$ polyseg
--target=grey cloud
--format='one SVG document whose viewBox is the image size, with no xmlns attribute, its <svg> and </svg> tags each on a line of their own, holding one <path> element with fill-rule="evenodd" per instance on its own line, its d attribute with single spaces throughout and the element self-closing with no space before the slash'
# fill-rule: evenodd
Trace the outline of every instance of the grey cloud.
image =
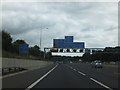
<svg viewBox="0 0 120 90">
<path fill-rule="evenodd" d="M 83 32 L 88 32 L 93 31 L 93 29 L 94 27 L 90 25 L 83 27 L 84 28 L 80 30 Z"/>
<path fill-rule="evenodd" d="M 95 36 L 91 35 L 87 34 L 89 35 L 85 35 L 81 38 L 93 38 Z"/>
<path fill-rule="evenodd" d="M 87 10 L 89 7 L 89 10 L 92 6 L 88 3 L 81 3 L 75 2 L 69 3 L 71 2 L 64 2 L 66 3 L 62 2 L 60 3 L 52 3 L 53 5 L 52 4 L 52 9 L 53 9 L 58 12 L 58 11 L 63 13 L 72 14 L 79 14 L 79 12 Z"/>
<path fill-rule="evenodd" d="M 111 26 L 106 29 L 103 30 L 105 31 L 113 31 L 118 29 L 118 26 Z"/>
<path fill-rule="evenodd" d="M 2 25 L 4 29 L 5 29 L 12 34 L 14 39 L 22 38 L 26 40 L 30 45 L 35 45 L 35 44 L 39 45 L 39 37 L 40 39 L 39 33 L 41 29 L 42 31 L 42 37 L 43 41 L 41 45 L 47 47 L 52 46 L 52 42 L 54 38 L 64 38 L 64 36 L 68 35 L 72 35 L 74 36 L 76 41 L 84 41 L 87 43 L 87 47 L 96 45 L 96 47 L 108 45 L 110 45 L 105 42 L 103 44 L 104 38 L 103 36 L 107 36 L 107 40 L 110 36 L 114 39 L 116 39 L 115 35 L 117 34 L 112 32 L 117 30 L 115 27 L 117 26 L 117 15 L 116 4 L 110 3 L 109 4 L 105 3 L 77 3 L 79 2 L 73 3 L 63 3 L 65 2 L 59 3 L 53 3 L 55 2 L 49 3 L 26 3 L 22 2 L 20 3 L 7 3 L 3 4 L 3 11 L 2 9 L 3 14 L 2 19 L 3 19 L 3 23 Z M 111 33 L 107 31 L 107 30 L 111 30 Z M 112 42 L 112 39 L 110 39 L 110 42 Z M 113 35 L 108 35 L 108 34 L 112 34 Z M 47 28 L 49 29 L 44 29 Z"/>
</svg>

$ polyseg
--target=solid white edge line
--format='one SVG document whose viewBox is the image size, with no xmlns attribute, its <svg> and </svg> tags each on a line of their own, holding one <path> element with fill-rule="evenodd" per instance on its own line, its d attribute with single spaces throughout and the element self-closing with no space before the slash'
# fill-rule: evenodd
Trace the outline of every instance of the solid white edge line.
<svg viewBox="0 0 120 90">
<path fill-rule="evenodd" d="M 36 81 L 26 88 L 25 90 L 28 90 L 32 88 L 39 82 L 43 79 L 50 73 L 59 65 L 57 63 L 57 65 L 44 75 Z"/>
<path fill-rule="evenodd" d="M 90 78 L 91 80 L 95 82 L 104 87 L 110 90 L 114 90 L 109 87 L 96 80 L 92 78 Z"/>
</svg>

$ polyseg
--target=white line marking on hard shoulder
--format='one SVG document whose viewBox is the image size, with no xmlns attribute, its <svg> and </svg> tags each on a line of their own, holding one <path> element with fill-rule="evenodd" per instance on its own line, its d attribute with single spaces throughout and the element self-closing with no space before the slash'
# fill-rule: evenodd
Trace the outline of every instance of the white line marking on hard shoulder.
<svg viewBox="0 0 120 90">
<path fill-rule="evenodd" d="M 85 76 L 86 74 L 83 73 L 79 71 L 77 72 Z"/>
<path fill-rule="evenodd" d="M 11 74 L 3 76 L 0 77 L 0 79 L 6 78 L 9 77 L 20 74 L 27 72 L 29 71 L 27 70 L 25 71 L 23 71 Z"/>
<path fill-rule="evenodd" d="M 110 90 L 114 90 L 109 87 L 96 80 L 92 78 L 90 78 L 91 80 L 95 82 L 104 87 Z"/>
<path fill-rule="evenodd" d="M 26 90 L 28 90 L 32 88 L 39 82 L 43 79 L 50 73 L 59 65 L 57 63 L 57 65 L 44 75 L 32 84 L 25 89 Z"/>
</svg>

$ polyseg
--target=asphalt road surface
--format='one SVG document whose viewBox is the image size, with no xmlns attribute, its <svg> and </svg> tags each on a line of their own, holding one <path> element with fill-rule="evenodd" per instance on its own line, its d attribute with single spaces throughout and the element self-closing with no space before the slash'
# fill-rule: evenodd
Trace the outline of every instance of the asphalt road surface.
<svg viewBox="0 0 120 90">
<path fill-rule="evenodd" d="M 69 64 L 55 64 L 39 69 L 32 71 L 26 72 L 11 76 L 3 78 L 3 89 L 8 88 L 20 88 L 27 89 L 25 90 L 32 89 L 30 90 L 37 88 L 99 88 L 113 90 L 118 88 L 118 83 L 119 73 L 117 68 L 115 67 L 104 67 L 101 69 L 96 69 L 91 67 L 90 64 L 82 63 L 73 63 Z"/>
</svg>

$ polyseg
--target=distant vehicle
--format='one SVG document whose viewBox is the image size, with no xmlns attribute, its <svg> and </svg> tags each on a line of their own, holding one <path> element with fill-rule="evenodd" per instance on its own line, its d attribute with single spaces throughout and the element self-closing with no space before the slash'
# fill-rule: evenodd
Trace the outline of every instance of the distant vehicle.
<svg viewBox="0 0 120 90">
<path fill-rule="evenodd" d="M 91 66 L 94 68 L 103 68 L 103 65 L 101 61 L 100 60 L 96 60 L 92 62 L 91 61 Z"/>
<path fill-rule="evenodd" d="M 79 62 L 82 62 L 81 58 L 80 60 L 79 58 Z"/>
</svg>

